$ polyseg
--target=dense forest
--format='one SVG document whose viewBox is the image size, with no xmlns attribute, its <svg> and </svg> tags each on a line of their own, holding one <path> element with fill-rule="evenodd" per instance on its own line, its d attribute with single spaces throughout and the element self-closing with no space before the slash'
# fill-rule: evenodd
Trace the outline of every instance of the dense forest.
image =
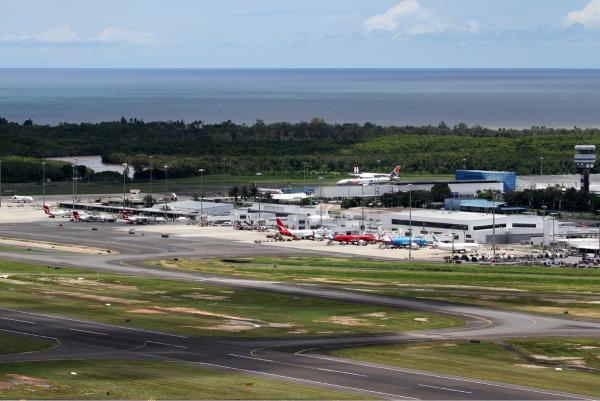
<svg viewBox="0 0 600 401">
<path fill-rule="evenodd" d="M 539 173 L 541 156 L 543 159 L 543 172 L 549 174 L 574 173 L 573 148 L 575 144 L 600 144 L 600 129 L 556 129 L 541 127 L 520 130 L 512 129 L 491 129 L 463 124 L 450 127 L 442 122 L 436 126 L 381 126 L 373 124 L 329 124 L 317 118 L 309 122 L 266 124 L 260 120 L 252 125 L 239 125 L 229 121 L 218 124 L 205 124 L 200 121 L 185 123 L 181 121 L 149 122 L 134 119 L 100 123 L 62 124 L 55 126 L 39 125 L 29 120 L 16 124 L 0 117 L 0 159 L 7 165 L 20 166 L 4 178 L 11 181 L 29 181 L 39 178 L 40 158 L 70 155 L 102 155 L 104 162 L 126 162 L 132 166 L 137 178 L 147 175 L 147 167 L 152 166 L 158 178 L 164 164 L 169 164 L 169 177 L 183 177 L 196 175 L 199 168 L 205 169 L 207 174 L 252 175 L 258 172 L 269 175 L 301 176 L 305 165 L 312 175 L 350 171 L 355 164 L 366 170 L 376 169 L 379 164 L 384 171 L 399 163 L 404 173 L 451 174 L 458 168 L 508 170 L 523 174 Z M 70 177 L 70 167 L 58 162 L 47 165 L 49 176 L 55 180 Z"/>
</svg>

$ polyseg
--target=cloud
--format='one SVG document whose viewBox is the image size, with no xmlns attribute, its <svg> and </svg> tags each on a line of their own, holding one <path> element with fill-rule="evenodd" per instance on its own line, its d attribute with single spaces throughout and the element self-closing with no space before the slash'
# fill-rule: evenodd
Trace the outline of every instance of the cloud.
<svg viewBox="0 0 600 401">
<path fill-rule="evenodd" d="M 582 9 L 577 11 L 572 11 L 567 14 L 563 21 L 563 25 L 568 28 L 578 24 L 583 26 L 587 30 L 596 30 L 600 29 L 600 0 L 593 0 Z"/>
<path fill-rule="evenodd" d="M 402 35 L 413 36 L 444 31 L 447 27 L 444 23 L 439 20 L 431 11 L 421 6 L 418 0 L 403 0 L 383 13 L 374 15 L 366 19 L 363 24 L 366 34 L 376 31 L 387 31 Z"/>
<path fill-rule="evenodd" d="M 112 27 L 107 27 L 95 36 L 87 37 L 83 37 L 66 25 L 61 27 L 52 27 L 40 33 L 31 36 L 8 34 L 0 37 L 0 46 L 25 47 L 63 47 L 67 46 L 76 47 L 94 47 L 124 45 L 143 45 L 150 44 L 154 38 L 152 34 L 142 31 L 131 29 Z"/>
<path fill-rule="evenodd" d="M 364 21 L 363 25 L 364 31 L 367 35 L 379 31 L 386 31 L 392 33 L 396 37 L 414 37 L 432 34 L 437 34 L 445 32 L 466 33 L 477 33 L 480 29 L 480 24 L 478 20 L 472 19 L 464 23 L 453 23 L 452 19 L 447 17 L 437 15 L 431 10 L 422 6 L 419 0 L 401 0 L 400 2 L 383 13 L 371 16 Z"/>
</svg>

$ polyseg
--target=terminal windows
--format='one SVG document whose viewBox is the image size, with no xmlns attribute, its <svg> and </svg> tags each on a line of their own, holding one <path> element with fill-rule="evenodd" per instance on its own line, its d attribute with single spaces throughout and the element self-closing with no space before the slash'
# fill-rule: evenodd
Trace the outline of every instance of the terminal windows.
<svg viewBox="0 0 600 401">
<path fill-rule="evenodd" d="M 525 223 L 513 223 L 512 226 L 514 228 L 536 228 L 537 226 L 536 224 L 532 223 L 533 224 Z"/>
<path fill-rule="evenodd" d="M 428 222 L 424 221 L 412 220 L 412 225 L 418 227 L 427 227 L 444 229 L 455 230 L 467 231 L 469 226 L 462 224 L 457 224 L 437 222 Z M 411 223 L 409 220 L 399 219 L 392 219 L 392 225 L 398 225 L 409 226 Z"/>
<path fill-rule="evenodd" d="M 477 231 L 482 230 L 491 230 L 495 227 L 492 225 L 483 225 L 481 226 L 475 226 L 474 225 L 473 230 Z M 506 228 L 506 224 L 502 223 L 504 224 L 497 224 L 496 223 L 495 228 Z"/>
</svg>

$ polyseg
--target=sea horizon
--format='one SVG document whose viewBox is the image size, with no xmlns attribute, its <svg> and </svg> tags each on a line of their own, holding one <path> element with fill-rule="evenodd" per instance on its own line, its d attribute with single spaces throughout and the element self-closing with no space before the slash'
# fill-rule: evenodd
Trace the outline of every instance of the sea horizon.
<svg viewBox="0 0 600 401">
<path fill-rule="evenodd" d="M 32 119 L 35 123 L 53 125 L 64 123 L 92 123 L 134 118 L 149 122 L 176 120 L 218 123 L 229 120 L 239 124 L 252 124 L 257 120 L 294 123 L 319 117 L 330 123 L 372 123 L 386 126 L 421 125 L 436 125 L 443 121 L 450 126 L 463 122 L 471 126 L 478 125 L 490 128 L 528 128 L 535 126 L 562 128 L 578 127 L 587 128 L 600 127 L 600 69 L 590 68 L 85 68 L 0 68 L 0 117 L 16 122 Z"/>
</svg>

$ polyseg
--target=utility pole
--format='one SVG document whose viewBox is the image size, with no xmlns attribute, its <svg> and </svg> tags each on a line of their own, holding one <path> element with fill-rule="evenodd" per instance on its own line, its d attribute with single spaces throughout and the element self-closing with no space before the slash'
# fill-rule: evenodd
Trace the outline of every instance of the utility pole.
<svg viewBox="0 0 600 401">
<path fill-rule="evenodd" d="M 125 211 L 126 203 L 126 181 L 127 167 L 128 167 L 127 163 L 123 163 L 122 165 L 123 169 L 123 203 L 122 201 L 123 207 L 123 211 Z"/>
<path fill-rule="evenodd" d="M 463 170 L 466 170 L 466 158 L 464 158 L 462 159 L 463 165 Z"/>
<path fill-rule="evenodd" d="M 202 168 L 197 171 L 200 173 L 200 180 L 201 198 L 201 215 L 203 215 L 203 202 L 204 198 L 203 191 L 203 174 L 205 171 L 205 169 L 202 169 Z"/>
<path fill-rule="evenodd" d="M 492 227 L 493 229 L 493 236 L 492 240 L 493 250 L 493 257 L 495 260 L 496 256 L 496 245 L 495 222 L 495 215 L 496 205 L 494 199 L 495 201 L 495 195 L 492 201 L 493 221 Z"/>
<path fill-rule="evenodd" d="M 45 170 L 46 162 L 42 162 L 42 178 L 43 196 L 43 205 L 47 204 L 46 203 L 46 185 Z"/>
<path fill-rule="evenodd" d="M 408 184 L 409 190 L 409 261 L 412 257 L 412 237 L 413 239 L 412 229 L 412 184 Z"/>
<path fill-rule="evenodd" d="M 377 172 L 379 175 L 380 171 L 380 164 L 381 160 L 377 160 Z"/>
<path fill-rule="evenodd" d="M 168 219 L 168 203 L 169 199 L 168 188 L 168 170 L 169 166 L 165 164 L 163 167 L 164 167 L 165 175 L 165 194 L 166 192 L 165 199 L 165 219 Z"/>
<path fill-rule="evenodd" d="M 539 160 L 540 158 L 540 175 L 543 175 L 543 165 L 544 157 L 540 157 Z"/>
<path fill-rule="evenodd" d="M 150 196 L 152 199 L 153 187 L 152 179 L 153 167 L 153 160 L 152 162 L 153 157 L 151 154 L 149 157 L 149 172 L 150 190 Z"/>
<path fill-rule="evenodd" d="M 364 233 L 365 227 L 364 222 L 365 218 L 364 205 L 364 185 L 361 185 L 361 229 Z"/>
</svg>

